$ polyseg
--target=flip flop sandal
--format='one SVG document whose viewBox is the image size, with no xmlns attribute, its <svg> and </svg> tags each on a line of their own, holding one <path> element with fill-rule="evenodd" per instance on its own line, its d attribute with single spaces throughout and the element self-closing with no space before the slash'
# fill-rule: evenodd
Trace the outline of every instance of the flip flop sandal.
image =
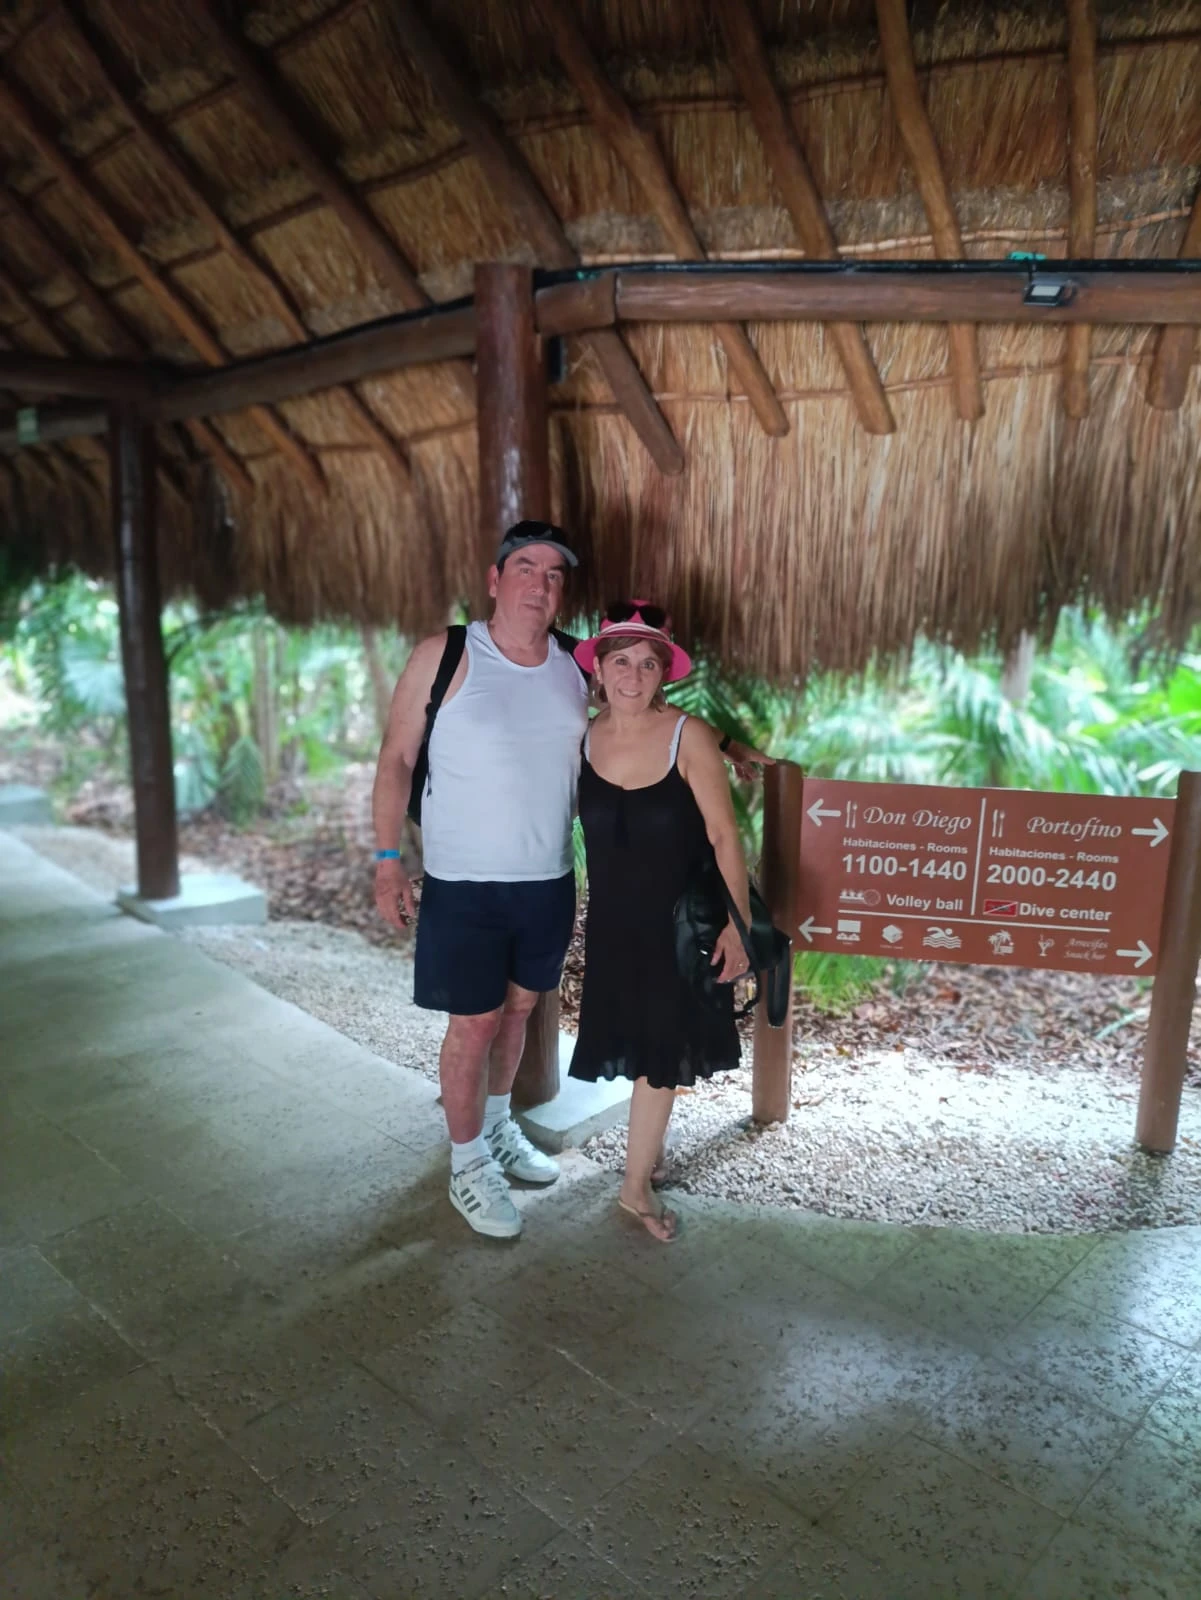
<svg viewBox="0 0 1201 1600">
<path fill-rule="evenodd" d="M 660 1243 L 674 1243 L 678 1235 L 678 1215 L 665 1207 L 658 1211 L 641 1210 L 626 1203 L 618 1197 L 617 1205 L 621 1210 L 637 1220 L 644 1229 Z M 648 1219 L 665 1223 L 671 1220 L 672 1230 L 665 1238 L 651 1231 L 646 1225 Z"/>
</svg>

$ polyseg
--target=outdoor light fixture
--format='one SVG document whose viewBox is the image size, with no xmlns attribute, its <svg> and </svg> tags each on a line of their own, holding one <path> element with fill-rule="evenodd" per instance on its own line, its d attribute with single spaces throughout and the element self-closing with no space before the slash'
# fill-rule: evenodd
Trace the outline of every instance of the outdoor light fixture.
<svg viewBox="0 0 1201 1600">
<path fill-rule="evenodd" d="M 1074 299 L 1077 285 L 1070 277 L 1035 271 L 1030 274 L 1023 296 L 1023 304 L 1050 308 L 1068 304 Z"/>
</svg>

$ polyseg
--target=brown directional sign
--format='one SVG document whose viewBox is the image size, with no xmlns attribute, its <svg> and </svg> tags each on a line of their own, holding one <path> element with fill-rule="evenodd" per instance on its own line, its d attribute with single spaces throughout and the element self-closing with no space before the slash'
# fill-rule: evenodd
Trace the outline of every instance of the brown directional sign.
<svg viewBox="0 0 1201 1600">
<path fill-rule="evenodd" d="M 1147 975 L 1155 973 L 1175 801 L 1026 791 L 877 784 L 805 778 L 795 947 L 896 958 Z"/>
</svg>

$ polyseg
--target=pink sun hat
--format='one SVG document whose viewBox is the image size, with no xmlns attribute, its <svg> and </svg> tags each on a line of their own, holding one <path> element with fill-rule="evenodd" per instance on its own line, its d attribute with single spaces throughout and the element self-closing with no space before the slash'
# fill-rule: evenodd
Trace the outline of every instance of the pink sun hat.
<svg viewBox="0 0 1201 1600">
<path fill-rule="evenodd" d="M 671 618 L 664 608 L 646 600 L 634 599 L 610 604 L 607 608 L 598 633 L 578 644 L 573 653 L 576 660 L 586 672 L 594 673 L 598 643 L 607 636 L 635 639 L 644 638 L 666 644 L 672 654 L 663 682 L 674 682 L 688 675 L 692 669 L 692 661 L 688 654 L 671 640 Z"/>
</svg>

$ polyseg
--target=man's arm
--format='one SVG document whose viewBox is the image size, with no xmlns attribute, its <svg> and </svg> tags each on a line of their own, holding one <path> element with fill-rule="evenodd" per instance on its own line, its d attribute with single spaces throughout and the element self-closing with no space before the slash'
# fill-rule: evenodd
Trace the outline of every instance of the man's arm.
<svg viewBox="0 0 1201 1600">
<path fill-rule="evenodd" d="M 447 637 L 445 631 L 420 642 L 413 651 L 396 686 L 379 755 L 372 796 L 372 814 L 377 849 L 398 849 L 405 819 L 414 769 L 424 733 L 425 712 Z M 388 923 L 402 931 L 415 915 L 412 884 L 399 859 L 388 859 L 376 862 L 375 895 L 377 908 Z"/>
</svg>

